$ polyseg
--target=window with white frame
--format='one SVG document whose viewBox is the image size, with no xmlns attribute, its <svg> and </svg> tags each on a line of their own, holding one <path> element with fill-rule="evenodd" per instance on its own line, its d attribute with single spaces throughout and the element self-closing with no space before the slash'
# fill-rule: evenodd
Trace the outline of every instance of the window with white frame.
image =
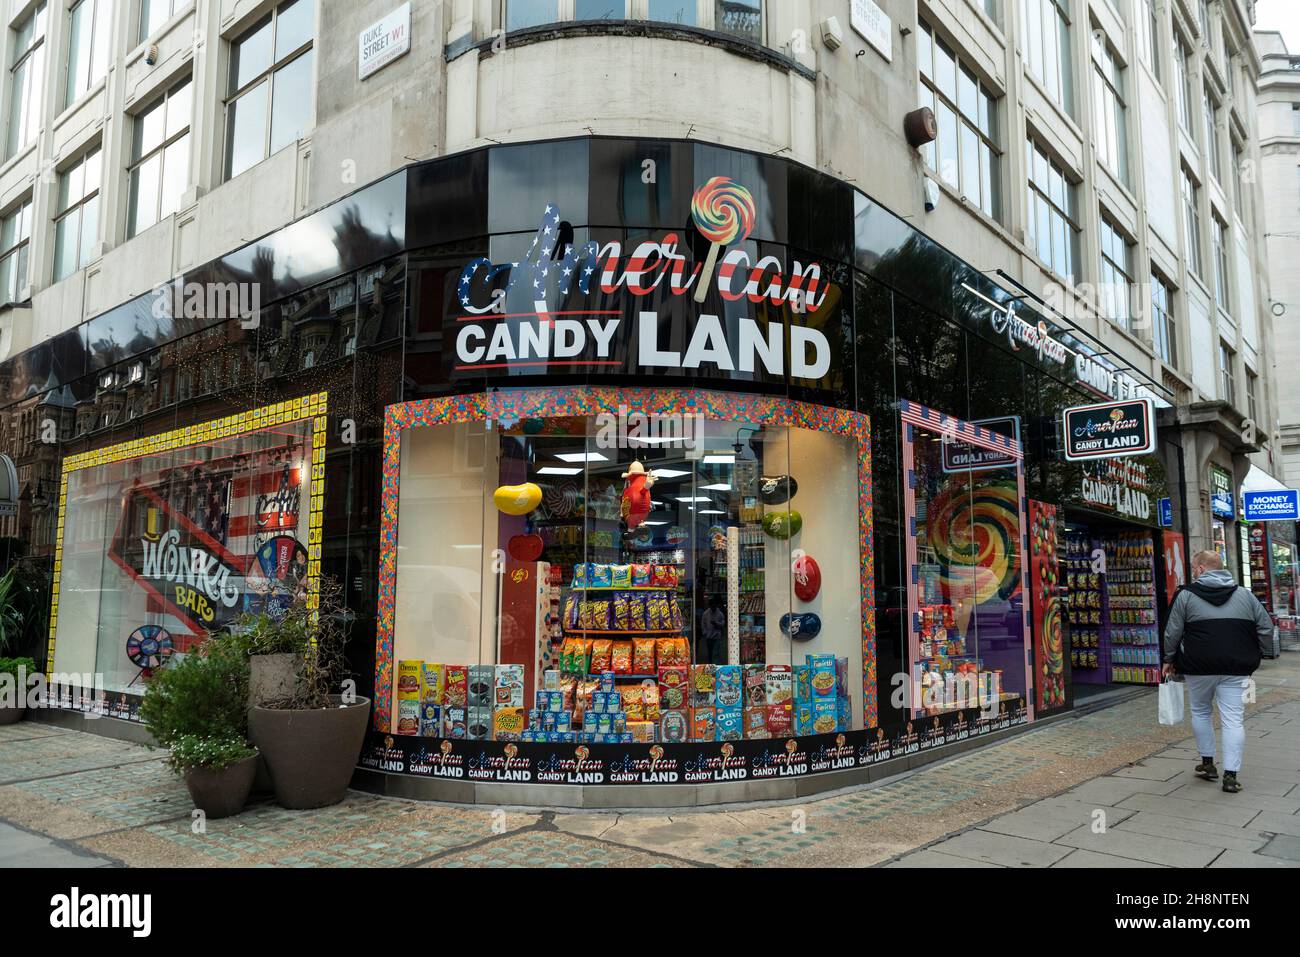
<svg viewBox="0 0 1300 957">
<path fill-rule="evenodd" d="M 1104 211 L 1100 217 L 1100 281 L 1098 293 L 1099 304 L 1105 317 L 1126 330 L 1132 331 L 1131 287 L 1133 282 L 1132 247 Z"/>
<path fill-rule="evenodd" d="M 187 77 L 166 91 L 165 95 L 134 117 L 131 162 L 129 168 L 129 198 L 127 236 L 132 237 L 175 212 L 189 183 L 190 135 L 193 100 L 191 79 Z"/>
<path fill-rule="evenodd" d="M 1219 106 L 1207 87 L 1203 92 L 1204 132 L 1204 147 L 1210 172 L 1218 182 L 1222 183 L 1222 172 L 1219 145 L 1218 126 Z"/>
<path fill-rule="evenodd" d="M 1138 40 L 1138 46 L 1141 59 L 1150 67 L 1157 80 L 1161 79 L 1161 64 L 1159 52 L 1159 26 L 1156 13 L 1155 0 L 1134 0 L 1134 24 Z"/>
<path fill-rule="evenodd" d="M 55 249 L 53 279 L 57 282 L 69 276 L 89 263 L 97 239 L 101 177 L 101 150 L 97 145 L 59 175 L 57 209 L 55 224 Z"/>
<path fill-rule="evenodd" d="M 140 0 L 138 39 L 141 43 L 151 36 L 186 5 L 191 0 Z"/>
<path fill-rule="evenodd" d="M 985 214 L 996 219 L 1001 216 L 999 167 L 1001 154 L 996 127 L 997 113 L 996 96 L 933 30 L 923 19 L 919 25 L 917 44 L 920 77 L 918 93 L 922 104 L 934 112 L 938 134 L 935 142 L 926 145 L 921 152 L 927 164 Z"/>
<path fill-rule="evenodd" d="M 0 305 L 17 302 L 28 283 L 29 248 L 32 220 L 31 199 L 27 199 L 0 219 Z"/>
<path fill-rule="evenodd" d="M 1021 12 L 1025 35 L 1025 50 L 1029 72 L 1043 85 L 1050 97 L 1068 113 L 1073 115 L 1073 80 L 1071 62 L 1069 0 L 1021 0 Z"/>
<path fill-rule="evenodd" d="M 1207 0 L 1198 0 L 1198 22 L 1200 33 L 1202 39 L 1208 41 L 1210 37 L 1210 21 Z"/>
<path fill-rule="evenodd" d="M 1220 398 L 1235 406 L 1236 402 L 1234 363 L 1235 365 L 1235 353 L 1224 341 L 1220 339 L 1219 352 L 1220 382 L 1221 393 Z"/>
<path fill-rule="evenodd" d="M 506 32 L 572 20 L 642 20 L 715 30 L 760 44 L 764 42 L 764 0 L 502 0 L 502 23 Z"/>
<path fill-rule="evenodd" d="M 1124 88 L 1124 72 L 1116 57 L 1115 52 L 1106 41 L 1099 29 L 1093 33 L 1093 101 L 1096 146 L 1099 159 L 1124 182 L 1128 182 L 1126 107 Z"/>
<path fill-rule="evenodd" d="M 65 108 L 73 103 L 107 73 L 111 42 L 113 0 L 80 0 L 69 10 L 69 53 L 63 93 L 63 104 Z"/>
<path fill-rule="evenodd" d="M 232 41 L 226 107 L 225 176 L 231 179 L 297 140 L 311 127 L 314 109 L 313 50 L 316 14 L 316 0 L 291 0 L 281 4 Z"/>
<path fill-rule="evenodd" d="M 41 99 L 44 86 L 46 11 L 45 3 L 41 3 L 23 20 L 15 25 L 9 75 L 6 157 L 11 157 L 32 141 L 41 124 Z"/>
<path fill-rule="evenodd" d="M 1190 133 L 1193 128 L 1191 111 L 1192 107 L 1192 92 L 1190 70 L 1190 49 L 1177 30 L 1174 39 L 1174 54 L 1176 69 L 1175 87 L 1179 124 Z"/>
<path fill-rule="evenodd" d="M 1249 418 L 1258 425 L 1260 421 L 1258 398 L 1258 376 L 1247 367 L 1245 373 L 1247 396 L 1247 411 Z"/>
<path fill-rule="evenodd" d="M 1159 274 L 1152 270 L 1151 279 L 1151 302 L 1153 333 L 1153 343 L 1157 353 L 1162 360 L 1172 366 L 1177 366 L 1177 351 L 1176 330 L 1171 306 L 1172 298 L 1170 288 Z"/>
<path fill-rule="evenodd" d="M 1244 223 L 1245 220 L 1244 195 L 1242 187 L 1242 179 L 1244 174 L 1243 165 L 1243 148 L 1234 137 L 1231 142 L 1232 156 L 1232 174 L 1235 209 Z"/>
<path fill-rule="evenodd" d="M 1227 232 L 1227 226 L 1216 213 L 1211 213 L 1215 280 L 1215 291 L 1218 307 L 1221 311 L 1230 316 L 1232 315 Z"/>
<path fill-rule="evenodd" d="M 1078 253 L 1080 228 L 1077 207 L 1077 188 L 1060 165 L 1030 137 L 1026 143 L 1029 211 L 1027 236 L 1029 246 L 1046 265 L 1070 283 L 1074 282 Z"/>
<path fill-rule="evenodd" d="M 1181 194 L 1184 207 L 1184 238 L 1188 269 L 1197 276 L 1203 275 L 1202 251 L 1200 241 L 1199 194 L 1199 186 L 1192 178 L 1187 168 L 1183 167 L 1181 171 Z"/>
</svg>

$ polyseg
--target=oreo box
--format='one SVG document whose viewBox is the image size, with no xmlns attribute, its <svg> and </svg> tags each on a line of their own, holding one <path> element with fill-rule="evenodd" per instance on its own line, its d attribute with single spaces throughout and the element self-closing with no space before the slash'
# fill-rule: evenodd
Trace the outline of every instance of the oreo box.
<svg viewBox="0 0 1300 957">
<path fill-rule="evenodd" d="M 742 708 L 738 707 L 731 708 L 718 708 L 716 715 L 716 741 L 739 741 L 744 739 L 744 713 Z"/>
</svg>

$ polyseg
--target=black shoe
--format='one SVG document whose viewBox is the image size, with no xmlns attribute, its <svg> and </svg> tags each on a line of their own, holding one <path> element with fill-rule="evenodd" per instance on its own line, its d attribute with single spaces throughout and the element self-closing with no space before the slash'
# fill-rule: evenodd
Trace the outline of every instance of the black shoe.
<svg viewBox="0 0 1300 957">
<path fill-rule="evenodd" d="M 1219 773 L 1212 758 L 1205 758 L 1203 755 L 1201 764 L 1194 769 L 1194 773 L 1199 777 L 1207 781 L 1214 781 L 1219 779 Z"/>
<path fill-rule="evenodd" d="M 1229 793 L 1236 793 L 1242 790 L 1242 786 L 1238 781 L 1236 772 L 1225 772 L 1223 777 L 1222 790 Z"/>
</svg>

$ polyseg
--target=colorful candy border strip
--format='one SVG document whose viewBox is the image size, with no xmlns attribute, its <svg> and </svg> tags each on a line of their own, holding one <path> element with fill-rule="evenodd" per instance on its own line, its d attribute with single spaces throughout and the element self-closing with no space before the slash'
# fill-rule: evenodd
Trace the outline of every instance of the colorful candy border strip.
<svg viewBox="0 0 1300 957">
<path fill-rule="evenodd" d="M 693 414 L 832 433 L 855 439 L 858 447 L 858 488 L 864 727 L 872 728 L 878 723 L 876 634 L 874 626 L 873 495 L 869 417 L 863 414 L 776 397 L 711 391 L 598 387 L 551 387 L 535 389 L 453 396 L 392 405 L 386 411 L 384 432 L 375 699 L 375 728 L 384 732 L 390 728 L 393 686 L 396 570 L 402 432 L 410 428 L 491 420 L 507 428 L 526 418 L 582 416 L 617 414 L 621 407 L 658 415 Z"/>
<path fill-rule="evenodd" d="M 308 490 L 309 500 L 307 592 L 308 607 L 314 611 L 319 608 L 328 392 L 320 392 L 154 435 L 67 456 L 62 463 L 54 555 L 50 620 L 47 647 L 47 678 L 52 680 L 54 664 L 69 475 L 75 472 L 200 445 L 221 439 L 255 433 L 279 425 L 308 420 L 312 421 L 312 456 Z"/>
</svg>

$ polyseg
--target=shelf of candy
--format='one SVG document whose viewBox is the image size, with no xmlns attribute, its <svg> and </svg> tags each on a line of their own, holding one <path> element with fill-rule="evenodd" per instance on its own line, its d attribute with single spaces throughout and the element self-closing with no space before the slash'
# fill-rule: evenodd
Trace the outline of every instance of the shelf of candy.
<svg viewBox="0 0 1300 957">
<path fill-rule="evenodd" d="M 519 740 L 525 724 L 524 693 L 524 668 L 523 664 L 459 665 L 426 662 L 421 660 L 398 661 L 398 678 L 393 733 L 403 735 L 479 740 Z"/>
<path fill-rule="evenodd" d="M 1161 667 L 1142 667 L 1130 665 L 1114 665 L 1111 670 L 1111 683 L 1128 683 L 1149 685 L 1161 683 Z"/>
<path fill-rule="evenodd" d="M 1101 633 L 1099 627 L 1091 626 L 1076 626 L 1071 628 L 1071 662 L 1074 670 L 1089 670 L 1098 669 L 1102 664 L 1100 659 L 1101 641 Z"/>
<path fill-rule="evenodd" d="M 1154 544 L 1147 533 L 1111 535 L 1100 542 L 1107 555 L 1106 587 L 1109 616 L 1109 658 L 1112 682 L 1148 684 L 1159 682 L 1160 653 L 1154 575 Z"/>
<path fill-rule="evenodd" d="M 928 671 L 929 664 L 942 664 L 953 658 L 962 657 L 966 654 L 965 640 L 955 630 L 955 607 L 947 604 L 920 605 L 920 656 L 923 672 Z"/>
</svg>

